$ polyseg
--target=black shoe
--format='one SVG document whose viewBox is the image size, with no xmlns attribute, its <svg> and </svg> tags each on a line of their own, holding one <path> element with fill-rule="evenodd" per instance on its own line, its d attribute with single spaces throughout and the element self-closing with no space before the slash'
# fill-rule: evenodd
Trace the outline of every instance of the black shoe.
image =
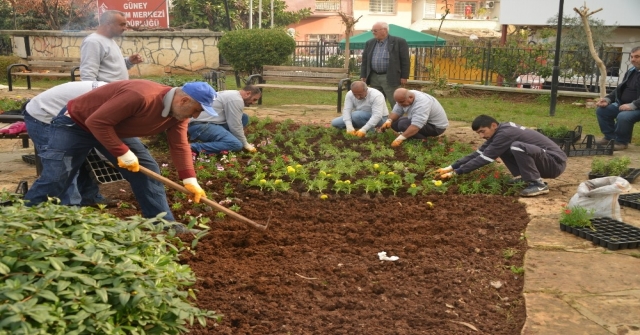
<svg viewBox="0 0 640 335">
<path fill-rule="evenodd" d="M 507 182 L 507 185 L 515 185 L 520 183 L 524 183 L 524 182 L 521 177 L 515 177 L 511 179 Z"/>
<path fill-rule="evenodd" d="M 609 145 L 612 140 L 604 138 L 601 139 L 596 141 L 596 145 L 602 146 L 606 146 Z"/>
<path fill-rule="evenodd" d="M 540 195 L 549 193 L 549 189 L 546 183 L 542 183 L 535 181 L 531 182 L 530 181 L 528 187 L 521 191 L 520 195 L 524 197 L 532 197 Z"/>
</svg>

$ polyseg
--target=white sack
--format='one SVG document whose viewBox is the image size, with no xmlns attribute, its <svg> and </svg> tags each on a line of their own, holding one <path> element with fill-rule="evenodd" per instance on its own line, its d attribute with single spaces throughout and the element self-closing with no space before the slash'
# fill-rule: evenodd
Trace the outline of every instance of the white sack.
<svg viewBox="0 0 640 335">
<path fill-rule="evenodd" d="M 631 187 L 628 181 L 623 178 L 614 176 L 609 177 L 597 178 L 583 182 L 578 186 L 577 191 L 570 200 L 568 206 L 569 208 L 579 206 L 589 210 L 593 209 L 594 213 L 594 217 L 608 217 L 622 222 L 618 200 L 619 194 L 625 192 L 629 191 Z"/>
</svg>

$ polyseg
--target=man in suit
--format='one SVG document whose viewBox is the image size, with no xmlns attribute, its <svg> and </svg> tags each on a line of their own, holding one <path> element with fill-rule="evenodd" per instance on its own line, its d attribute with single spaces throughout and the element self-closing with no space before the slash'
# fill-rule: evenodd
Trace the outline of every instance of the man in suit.
<svg viewBox="0 0 640 335">
<path fill-rule="evenodd" d="M 409 62 L 409 52 L 408 45 L 405 39 L 389 35 L 389 28 L 387 23 L 381 22 L 373 24 L 372 31 L 374 38 L 366 42 L 362 57 L 361 76 L 361 80 L 384 94 L 391 106 L 395 106 L 394 95 L 394 91 L 401 85 L 406 84 L 409 74 L 410 65 Z"/>
</svg>

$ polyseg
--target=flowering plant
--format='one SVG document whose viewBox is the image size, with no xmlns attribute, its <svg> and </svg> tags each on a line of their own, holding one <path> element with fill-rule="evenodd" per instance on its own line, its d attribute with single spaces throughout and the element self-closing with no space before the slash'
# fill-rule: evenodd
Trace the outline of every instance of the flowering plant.
<svg viewBox="0 0 640 335">
<path fill-rule="evenodd" d="M 576 227 L 588 227 L 594 229 L 590 220 L 593 216 L 594 210 L 585 208 L 580 206 L 574 206 L 572 207 L 563 207 L 561 214 L 560 223 L 567 226 Z"/>
</svg>

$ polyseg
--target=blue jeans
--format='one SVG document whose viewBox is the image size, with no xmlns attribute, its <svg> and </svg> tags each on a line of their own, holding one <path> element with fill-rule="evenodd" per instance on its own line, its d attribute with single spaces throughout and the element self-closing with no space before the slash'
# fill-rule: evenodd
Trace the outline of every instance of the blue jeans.
<svg viewBox="0 0 640 335">
<path fill-rule="evenodd" d="M 355 129 L 359 129 L 363 127 L 371 118 L 372 114 L 371 112 L 359 111 L 353 111 L 351 114 L 352 124 Z M 331 121 L 331 125 L 339 129 L 346 129 L 346 125 L 342 117 L 337 117 Z M 380 127 L 387 120 L 388 116 L 383 116 L 379 122 L 374 127 Z M 376 131 L 372 127 L 369 131 Z"/>
<path fill-rule="evenodd" d="M 624 111 L 620 111 L 618 103 L 612 103 L 605 107 L 597 107 L 596 114 L 600 129 L 603 134 L 605 139 L 611 140 L 613 139 L 616 143 L 627 144 L 631 142 L 634 124 L 640 120 L 640 110 Z"/>
<path fill-rule="evenodd" d="M 230 132 L 227 124 L 215 124 L 207 122 L 195 122 L 191 121 L 188 128 L 189 137 L 190 141 L 198 141 L 200 142 L 191 143 L 191 150 L 198 153 L 203 152 L 207 154 L 216 154 L 222 151 L 240 151 L 243 147 L 243 143 L 239 140 Z M 242 114 L 242 124 L 245 128 L 249 123 L 249 116 L 245 113 Z"/>
<path fill-rule="evenodd" d="M 58 116 L 53 119 L 49 129 L 49 139 L 46 151 L 40 155 L 43 167 L 42 174 L 35 182 L 24 197 L 30 207 L 46 201 L 48 197 L 59 197 L 68 188 L 72 180 L 84 162 L 90 150 L 95 147 L 110 161 L 117 167 L 117 159 L 106 150 L 103 146 L 94 136 L 77 125 L 67 116 Z M 127 170 L 118 168 L 119 171 L 130 184 L 133 192 L 140 206 L 144 217 L 149 218 L 154 217 L 162 212 L 166 213 L 164 218 L 169 221 L 175 221 L 168 204 L 163 184 L 139 172 L 135 173 Z M 160 173 L 159 167 L 142 142 L 136 138 L 123 139 L 123 141 L 138 158 L 140 164 L 156 173 Z M 80 192 L 84 183 L 79 177 L 78 185 Z"/>
<path fill-rule="evenodd" d="M 99 188 L 93 177 L 91 179 L 86 162 L 79 171 L 78 176 L 74 176 L 67 190 L 60 196 L 61 204 L 66 205 L 85 205 L 97 203 L 105 199 L 99 192 Z M 33 142 L 37 154 L 40 155 L 46 151 L 49 138 L 49 131 L 50 125 L 36 119 L 26 112 L 23 114 L 28 134 Z M 79 191 L 77 183 L 78 178 L 82 181 L 83 187 L 82 192 Z"/>
</svg>

